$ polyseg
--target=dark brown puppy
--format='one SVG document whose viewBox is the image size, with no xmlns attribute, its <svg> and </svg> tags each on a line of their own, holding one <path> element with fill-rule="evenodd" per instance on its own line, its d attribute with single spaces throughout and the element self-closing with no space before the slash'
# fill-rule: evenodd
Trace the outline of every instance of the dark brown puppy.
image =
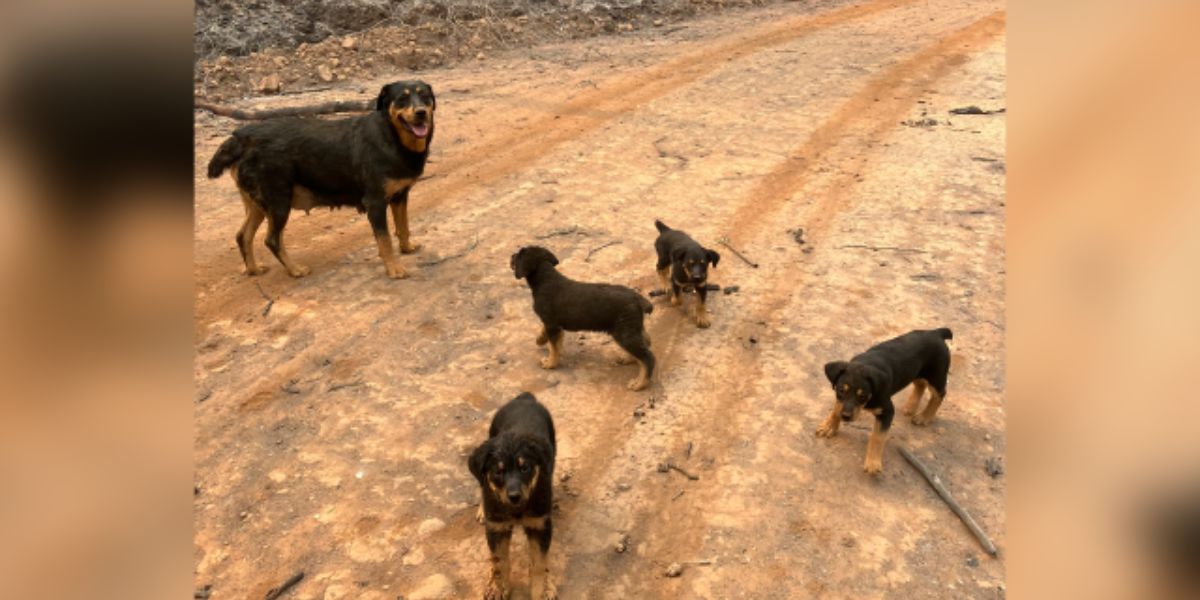
<svg viewBox="0 0 1200 600">
<path fill-rule="evenodd" d="M 294 278 L 308 274 L 310 269 L 292 261 L 283 245 L 282 234 L 292 208 L 306 211 L 319 206 L 337 207 L 351 206 L 367 214 L 389 278 L 402 278 L 406 276 L 393 249 L 388 232 L 387 213 L 390 205 L 401 253 L 413 253 L 421 247 L 410 240 L 407 207 L 409 189 L 423 172 L 433 134 L 436 103 L 431 86 L 421 81 L 399 81 L 382 87 L 371 114 L 344 119 L 284 118 L 239 127 L 219 148 L 208 165 L 208 177 L 217 178 L 228 168 L 241 193 L 247 218 L 235 237 L 248 275 L 259 275 L 268 269 L 256 263 L 252 241 L 264 218 L 268 223 L 266 245 Z"/>
<path fill-rule="evenodd" d="M 552 539 L 551 509 L 553 505 L 552 485 L 556 448 L 554 424 L 548 411 L 531 393 L 523 392 L 498 410 L 490 426 L 488 440 L 474 450 L 468 460 L 469 470 L 480 484 L 482 499 L 479 520 L 485 525 L 492 566 L 484 594 L 486 600 L 508 599 L 511 590 L 509 548 L 512 531 L 518 524 L 522 526 L 527 537 L 530 561 L 530 597 L 535 600 L 550 600 L 556 598 L 556 588 L 549 579 L 546 558 Z"/>
<path fill-rule="evenodd" d="M 697 327 L 706 328 L 712 325 L 706 311 L 707 285 L 707 273 L 709 265 L 715 268 L 720 258 L 719 253 L 703 247 L 684 232 L 672 229 L 657 219 L 654 224 L 660 233 L 655 243 L 658 260 L 656 269 L 664 288 L 674 306 L 682 306 L 682 293 L 694 290 L 697 296 L 693 317 Z"/>
<path fill-rule="evenodd" d="M 870 435 L 864 469 L 869 474 L 879 474 L 882 470 L 882 452 L 895 412 L 891 397 L 912 382 L 913 389 L 902 411 L 906 415 L 913 415 L 913 424 L 924 425 L 930 422 L 944 399 L 950 363 L 950 350 L 945 341 L 953 338 L 950 329 L 916 330 L 879 344 L 852 358 L 849 362 L 839 361 L 827 363 L 823 369 L 836 394 L 835 406 L 815 433 L 819 437 L 835 436 L 842 420 L 852 421 L 863 407 L 875 415 L 875 424 Z M 932 389 L 930 399 L 923 412 L 916 414 L 926 388 Z"/>
<path fill-rule="evenodd" d="M 654 371 L 655 359 L 649 348 L 650 342 L 644 328 L 644 315 L 652 312 L 653 305 L 639 293 L 627 287 L 609 284 L 575 282 L 560 274 L 554 267 L 560 262 L 549 250 L 536 246 L 522 248 L 510 258 L 510 265 L 516 278 L 526 280 L 532 291 L 535 312 L 543 323 L 543 328 L 537 339 L 538 346 L 549 343 L 549 355 L 540 362 L 544 369 L 554 369 L 559 365 L 564 331 L 595 331 L 609 333 L 621 348 L 632 356 L 640 365 L 639 376 L 628 384 L 628 388 L 635 391 L 646 388 Z"/>
</svg>

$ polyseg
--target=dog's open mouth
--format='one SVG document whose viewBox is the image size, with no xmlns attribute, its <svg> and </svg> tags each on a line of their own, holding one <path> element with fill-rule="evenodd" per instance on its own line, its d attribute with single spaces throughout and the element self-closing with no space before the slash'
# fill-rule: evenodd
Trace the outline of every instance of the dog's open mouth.
<svg viewBox="0 0 1200 600">
<path fill-rule="evenodd" d="M 417 138 L 423 138 L 427 136 L 429 131 L 429 126 L 428 122 L 414 123 L 403 121 L 406 128 Z"/>
</svg>

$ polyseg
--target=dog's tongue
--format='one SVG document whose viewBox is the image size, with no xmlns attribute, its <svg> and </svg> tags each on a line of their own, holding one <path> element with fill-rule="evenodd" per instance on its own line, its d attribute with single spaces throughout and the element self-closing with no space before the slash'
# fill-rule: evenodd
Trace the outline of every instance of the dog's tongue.
<svg viewBox="0 0 1200 600">
<path fill-rule="evenodd" d="M 426 136 L 428 132 L 428 124 L 410 124 L 410 128 L 413 134 L 418 137 L 422 138 Z"/>
</svg>

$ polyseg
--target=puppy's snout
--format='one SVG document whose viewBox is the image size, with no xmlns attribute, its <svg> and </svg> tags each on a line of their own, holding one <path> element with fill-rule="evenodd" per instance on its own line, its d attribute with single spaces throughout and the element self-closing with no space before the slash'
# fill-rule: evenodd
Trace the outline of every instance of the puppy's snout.
<svg viewBox="0 0 1200 600">
<path fill-rule="evenodd" d="M 508 491 L 507 496 L 510 504 L 517 504 L 521 502 L 522 498 L 520 492 Z"/>
<path fill-rule="evenodd" d="M 428 115 L 428 109 L 424 107 L 420 107 L 415 109 L 414 114 L 416 119 L 420 121 L 426 119 Z"/>
</svg>

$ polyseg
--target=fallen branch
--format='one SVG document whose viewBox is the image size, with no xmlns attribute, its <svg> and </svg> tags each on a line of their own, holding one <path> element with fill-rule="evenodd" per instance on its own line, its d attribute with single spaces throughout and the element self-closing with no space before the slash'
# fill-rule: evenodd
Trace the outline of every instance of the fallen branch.
<svg viewBox="0 0 1200 600">
<path fill-rule="evenodd" d="M 921 473 L 942 499 L 964 523 L 981 543 L 987 553 L 993 557 L 997 556 L 998 551 L 994 544 L 982 529 L 962 506 L 958 504 L 942 484 L 940 478 L 903 446 L 897 444 L 897 448 L 901 455 Z"/>
<path fill-rule="evenodd" d="M 267 295 L 259 283 L 256 280 L 255 284 L 262 297 L 268 301 L 262 312 L 262 316 L 265 317 L 267 316 L 274 303 L 274 299 Z"/>
<path fill-rule="evenodd" d="M 588 252 L 585 258 L 585 262 L 590 262 L 590 258 L 598 251 L 611 246 L 616 245 L 622 243 L 618 240 L 614 240 L 594 248 Z"/>
<path fill-rule="evenodd" d="M 346 100 L 332 101 L 318 104 L 266 109 L 241 109 L 200 100 L 196 100 L 194 104 L 195 109 L 206 110 L 214 114 L 239 120 L 259 120 L 283 117 L 306 116 L 352 112 L 368 112 L 372 108 L 370 103 L 362 100 Z"/>
<path fill-rule="evenodd" d="M 837 246 L 838 249 L 864 249 L 874 251 L 876 252 L 885 250 L 906 253 L 921 253 L 928 254 L 929 252 L 925 250 L 919 249 L 888 246 L 875 246 L 860 244 L 848 244 L 850 245 Z"/>
<path fill-rule="evenodd" d="M 274 600 L 278 598 L 284 593 L 303 579 L 305 574 L 302 570 L 293 575 L 277 588 L 273 588 L 267 592 L 263 600 Z"/>
<path fill-rule="evenodd" d="M 674 470 L 682 474 L 690 480 L 694 481 L 699 480 L 699 477 L 690 473 L 672 462 L 669 461 L 665 463 L 659 463 L 657 470 L 660 472 L 667 472 L 670 470 Z"/>
<path fill-rule="evenodd" d="M 967 107 L 955 108 L 948 111 L 950 114 L 963 115 L 982 115 L 999 114 L 1007 112 L 1005 108 L 990 110 L 981 109 L 980 107 L 972 105 Z"/>
<path fill-rule="evenodd" d="M 728 238 L 722 238 L 717 242 L 730 250 L 739 258 L 753 268 L 757 268 L 760 266 L 756 263 L 751 261 L 728 243 Z"/>
<path fill-rule="evenodd" d="M 352 382 L 331 384 L 327 391 L 330 392 L 336 391 L 345 388 L 353 387 L 363 385 L 363 381 L 360 380 Z"/>
<path fill-rule="evenodd" d="M 552 237 L 568 235 L 576 233 L 580 231 L 578 225 L 574 225 L 567 228 L 552 231 L 546 234 L 535 236 L 539 240 L 551 238 Z"/>
<path fill-rule="evenodd" d="M 650 297 L 655 297 L 665 295 L 668 291 L 656 288 L 646 293 Z M 720 285 L 711 283 L 706 284 L 706 291 L 721 291 L 722 289 Z M 725 289 L 727 294 L 740 289 L 738 286 L 731 286 Z"/>
<path fill-rule="evenodd" d="M 479 241 L 477 234 L 471 244 L 462 252 L 437 259 L 418 263 L 418 266 L 423 267 L 432 267 L 448 261 L 462 257 L 474 250 L 477 246 Z"/>
</svg>

